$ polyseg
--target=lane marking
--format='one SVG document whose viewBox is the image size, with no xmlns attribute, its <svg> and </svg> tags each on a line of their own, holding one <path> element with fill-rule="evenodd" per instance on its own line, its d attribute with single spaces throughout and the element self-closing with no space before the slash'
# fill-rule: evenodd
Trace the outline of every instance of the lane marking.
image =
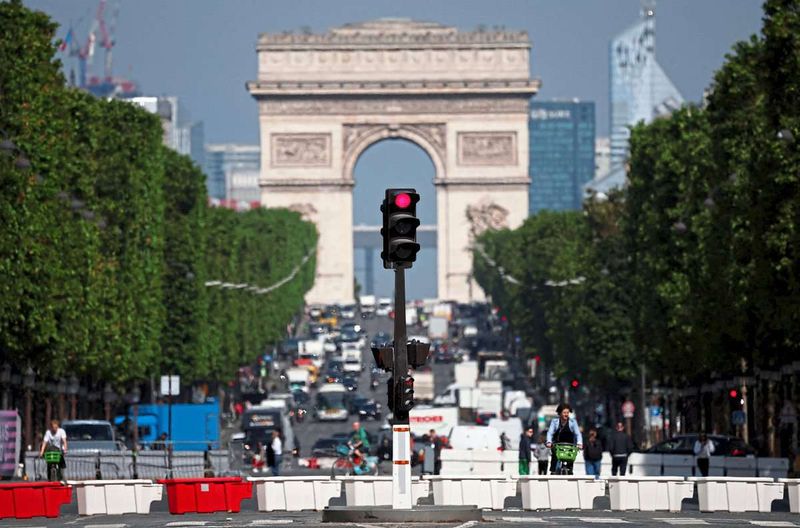
<svg viewBox="0 0 800 528">
<path fill-rule="evenodd" d="M 261 520 L 254 520 L 249 523 L 253 526 L 257 526 L 276 525 L 290 524 L 295 521 L 291 519 L 263 519 Z"/>
<path fill-rule="evenodd" d="M 589 523 L 604 524 L 629 524 L 630 522 L 620 518 L 596 517 L 580 517 L 579 520 L 583 522 Z"/>
<path fill-rule="evenodd" d="M 167 527 L 183 527 L 202 526 L 206 526 L 209 521 L 173 521 L 175 522 L 170 522 L 165 525 Z"/>
<path fill-rule="evenodd" d="M 455 527 L 453 528 L 468 528 L 477 524 L 478 522 L 479 521 L 471 520 L 473 521 L 468 521 L 462 524 Z"/>
<path fill-rule="evenodd" d="M 547 523 L 548 521 L 543 518 L 535 517 L 507 517 L 505 516 L 500 519 L 505 522 L 533 523 Z"/>
<path fill-rule="evenodd" d="M 710 524 L 704 520 L 696 518 L 654 518 L 653 521 L 659 521 L 674 525 L 706 525 Z"/>
<path fill-rule="evenodd" d="M 129 525 L 122 523 L 120 524 L 88 524 L 84 526 L 87 528 L 125 528 Z"/>
<path fill-rule="evenodd" d="M 751 520 L 750 523 L 754 525 L 760 526 L 771 527 L 797 527 L 798 525 L 792 522 L 788 521 L 779 521 L 757 520 Z"/>
</svg>

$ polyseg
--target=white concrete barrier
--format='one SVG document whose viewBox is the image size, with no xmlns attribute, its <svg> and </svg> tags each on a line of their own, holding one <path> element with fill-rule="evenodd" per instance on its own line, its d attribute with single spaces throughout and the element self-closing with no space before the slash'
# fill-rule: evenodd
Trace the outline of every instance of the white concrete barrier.
<svg viewBox="0 0 800 528">
<path fill-rule="evenodd" d="M 503 452 L 489 449 L 490 450 L 472 450 L 472 473 L 478 475 L 496 475 L 501 473 L 501 467 L 503 460 Z"/>
<path fill-rule="evenodd" d="M 472 473 L 472 450 L 448 449 L 443 449 L 441 452 L 441 466 L 440 475 L 463 475 Z"/>
<path fill-rule="evenodd" d="M 259 511 L 295 511 L 312 510 L 321 511 L 327 506 L 332 498 L 341 497 L 342 482 L 323 476 L 296 476 L 294 477 L 251 477 L 247 480 L 254 483 Z"/>
<path fill-rule="evenodd" d="M 595 497 L 605 496 L 606 481 L 592 477 L 569 475 L 547 475 L 543 476 L 520 476 L 519 479 L 523 508 L 528 510 L 551 509 L 555 510 L 576 509 L 592 509 Z"/>
<path fill-rule="evenodd" d="M 757 459 L 757 469 L 759 477 L 764 477 L 785 478 L 788 476 L 789 466 L 789 460 L 785 458 L 772 458 L 762 457 Z"/>
<path fill-rule="evenodd" d="M 695 477 L 688 479 L 697 483 L 699 508 L 701 512 L 712 512 L 721 511 L 736 512 L 755 511 L 770 512 L 772 501 L 783 497 L 783 483 L 777 482 L 770 478 L 746 477 Z"/>
<path fill-rule="evenodd" d="M 638 476 L 662 476 L 662 471 L 663 455 L 652 453 L 631 453 L 628 459 L 628 474 Z"/>
<path fill-rule="evenodd" d="M 754 457 L 712 457 L 712 459 L 721 458 L 723 459 L 725 470 L 725 475 L 729 477 L 757 477 L 757 459 Z"/>
<path fill-rule="evenodd" d="M 695 459 L 693 455 L 682 455 L 664 454 L 662 457 L 662 472 L 659 474 L 666 476 L 671 476 L 690 477 L 694 475 Z"/>
<path fill-rule="evenodd" d="M 494 475 L 475 475 L 467 474 L 463 475 L 431 476 L 426 476 L 424 480 L 429 480 L 433 486 L 434 504 L 438 506 L 445 505 L 473 505 L 481 508 L 499 510 L 503 510 L 506 498 L 517 495 L 517 480 L 510 479 L 505 475 L 499 473 Z"/>
<path fill-rule="evenodd" d="M 67 481 L 76 490 L 78 505 L 78 511 L 80 515 L 121 514 L 132 513 L 149 514 L 152 502 L 161 500 L 164 487 L 149 480 L 91 480 L 89 481 Z"/>
<path fill-rule="evenodd" d="M 789 500 L 790 510 L 793 513 L 800 513 L 800 479 L 781 478 L 777 481 L 786 485 Z"/>
<path fill-rule="evenodd" d="M 502 452 L 501 459 L 502 460 L 501 473 L 508 477 L 515 477 L 519 476 L 519 450 L 507 450 Z M 536 461 L 532 459 L 530 465 L 534 466 L 536 465 Z M 532 467 L 531 471 L 536 468 Z"/>
<path fill-rule="evenodd" d="M 693 494 L 693 483 L 685 482 L 683 477 L 656 476 L 627 476 L 625 477 L 607 477 L 608 481 L 611 509 L 617 511 L 639 510 L 644 511 L 680 511 L 683 498 L 691 498 Z"/>
<path fill-rule="evenodd" d="M 391 476 L 349 476 L 336 478 L 343 481 L 345 486 L 345 497 L 347 506 L 388 506 L 392 504 L 393 484 Z M 420 499 L 428 496 L 430 492 L 430 483 L 417 477 L 412 477 L 412 504 L 416 504 Z"/>
</svg>

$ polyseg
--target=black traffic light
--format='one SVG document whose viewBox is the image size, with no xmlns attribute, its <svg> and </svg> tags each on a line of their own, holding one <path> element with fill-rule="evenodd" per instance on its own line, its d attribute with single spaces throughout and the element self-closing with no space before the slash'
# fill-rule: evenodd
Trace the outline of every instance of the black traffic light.
<svg viewBox="0 0 800 528">
<path fill-rule="evenodd" d="M 383 218 L 383 226 L 381 230 L 383 241 L 383 250 L 381 255 L 385 269 L 402 268 L 410 268 L 415 260 L 421 246 L 416 242 L 416 229 L 421 224 L 416 215 L 416 205 L 419 201 L 420 197 L 416 190 L 408 188 L 399 189 L 386 189 L 384 201 L 381 206 Z"/>
<path fill-rule="evenodd" d="M 389 378 L 387 385 L 388 390 L 387 397 L 387 405 L 390 411 L 394 412 L 395 408 L 395 389 L 394 382 L 393 378 Z"/>
<path fill-rule="evenodd" d="M 395 401 L 394 402 L 395 408 L 393 411 L 396 415 L 401 414 L 406 414 L 414 407 L 414 378 L 407 375 L 399 378 L 396 387 Z"/>
<path fill-rule="evenodd" d="M 407 341 L 407 349 L 408 363 L 411 368 L 417 369 L 425 365 L 426 362 L 429 355 L 430 347 L 430 343 L 427 343 L 415 340 Z"/>
<path fill-rule="evenodd" d="M 379 346 L 377 347 L 371 347 L 371 349 L 376 365 L 384 371 L 391 371 L 393 368 L 393 346 Z"/>
</svg>

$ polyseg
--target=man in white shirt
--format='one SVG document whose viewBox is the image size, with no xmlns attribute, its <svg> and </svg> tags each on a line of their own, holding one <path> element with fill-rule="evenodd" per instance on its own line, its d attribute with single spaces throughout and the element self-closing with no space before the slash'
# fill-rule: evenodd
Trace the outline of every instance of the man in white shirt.
<svg viewBox="0 0 800 528">
<path fill-rule="evenodd" d="M 50 427 L 46 432 L 40 449 L 40 456 L 43 457 L 45 451 L 58 451 L 62 454 L 61 459 L 58 465 L 60 474 L 66 466 L 64 455 L 66 455 L 68 445 L 66 432 L 61 428 L 58 420 L 51 420 Z"/>
<path fill-rule="evenodd" d="M 703 477 L 707 477 L 709 473 L 710 457 L 715 451 L 715 446 L 712 440 L 707 437 L 706 433 L 700 433 L 699 439 L 695 443 L 693 449 L 697 461 L 697 465 Z"/>
<path fill-rule="evenodd" d="M 272 472 L 273 476 L 279 476 L 280 472 L 280 468 L 282 456 L 282 442 L 280 436 L 280 432 L 277 430 L 273 430 L 272 435 L 271 449 L 272 449 L 274 457 L 274 462 L 272 468 Z"/>
</svg>

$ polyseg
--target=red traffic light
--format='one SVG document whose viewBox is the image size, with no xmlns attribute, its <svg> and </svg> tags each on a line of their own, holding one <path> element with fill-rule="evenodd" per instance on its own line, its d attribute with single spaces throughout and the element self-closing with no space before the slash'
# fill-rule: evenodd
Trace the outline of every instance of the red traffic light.
<svg viewBox="0 0 800 528">
<path fill-rule="evenodd" d="M 394 200 L 395 206 L 401 209 L 407 209 L 411 204 L 411 198 L 409 194 L 405 193 L 400 193 L 395 196 Z"/>
<path fill-rule="evenodd" d="M 730 389 L 729 395 L 731 398 L 735 398 L 739 395 L 738 394 L 737 390 L 733 389 L 731 391 Z"/>
<path fill-rule="evenodd" d="M 573 379 L 571 382 L 571 387 L 574 388 L 578 388 L 579 384 L 579 382 L 577 379 Z"/>
</svg>

